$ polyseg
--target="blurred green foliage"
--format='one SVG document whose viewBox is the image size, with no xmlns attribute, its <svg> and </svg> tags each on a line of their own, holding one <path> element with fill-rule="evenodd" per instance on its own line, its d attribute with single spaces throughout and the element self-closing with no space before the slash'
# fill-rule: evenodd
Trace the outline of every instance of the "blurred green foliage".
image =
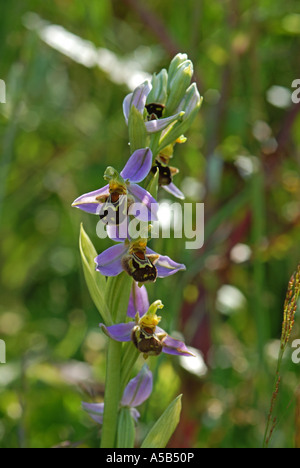
<svg viewBox="0 0 300 468">
<path fill-rule="evenodd" d="M 108 164 L 121 169 L 129 156 L 127 130 L 122 113 L 122 100 L 129 91 L 120 73 L 113 78 L 113 64 L 107 70 L 78 63 L 47 44 L 39 26 L 39 19 L 57 25 L 100 48 L 113 52 L 123 66 L 152 73 L 167 65 L 177 51 L 187 53 L 194 63 L 195 75 L 204 103 L 185 144 L 176 149 L 174 165 L 181 169 L 176 181 L 189 195 L 186 201 L 205 202 L 206 245 L 199 251 L 185 250 L 183 239 L 153 241 L 153 248 L 187 264 L 187 271 L 149 286 L 150 300 L 160 298 L 165 305 L 162 326 L 169 331 L 180 330 L 189 344 L 202 351 L 209 371 L 202 378 L 183 368 L 176 358 L 161 357 L 149 360 L 156 377 L 154 394 L 144 406 L 138 436 L 140 440 L 177 394 L 184 392 L 182 421 L 169 445 L 175 447 L 261 447 L 271 394 L 286 285 L 299 260 L 300 218 L 300 138 L 299 106 L 291 103 L 291 84 L 299 72 L 300 19 L 298 0 L 251 2 L 247 0 L 147 2 L 135 0 L 55 0 L 51 2 L 10 0 L 1 4 L 0 33 L 1 78 L 6 82 L 6 104 L 0 104 L 0 218 L 1 234 L 0 257 L 0 338 L 6 341 L 6 364 L 0 364 L 0 447 L 98 446 L 99 430 L 80 409 L 81 400 L 102 400 L 104 386 L 106 338 L 98 331 L 99 315 L 89 296 L 83 276 L 78 247 L 79 230 L 81 220 L 99 252 L 111 244 L 96 237 L 96 218 L 69 206 L 78 195 L 103 186 L 102 174 Z M 278 426 L 271 444 L 280 447 L 295 447 L 300 433 L 298 385 L 299 369 L 286 354 L 277 411 Z M 298 316 L 292 338 L 300 337 Z M 164 192 L 159 198 L 169 199 Z"/>
</svg>

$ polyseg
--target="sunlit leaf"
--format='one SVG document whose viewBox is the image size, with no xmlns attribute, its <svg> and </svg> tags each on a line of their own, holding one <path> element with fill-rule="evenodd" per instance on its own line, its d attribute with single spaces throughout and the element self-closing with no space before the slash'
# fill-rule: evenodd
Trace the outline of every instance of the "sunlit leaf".
<svg viewBox="0 0 300 468">
<path fill-rule="evenodd" d="M 87 285 L 92 299 L 97 308 L 100 313 L 105 324 L 112 324 L 111 316 L 110 312 L 105 300 L 106 278 L 99 273 L 95 269 L 95 262 L 94 260 L 97 255 L 97 253 L 93 244 L 88 236 L 85 231 L 82 224 L 81 224 L 79 245 L 82 261 L 84 273 Z"/>
<path fill-rule="evenodd" d="M 129 138 L 131 155 L 136 149 L 144 148 L 148 146 L 148 142 L 146 130 L 143 118 L 139 111 L 133 106 L 132 106 L 130 110 L 129 118 L 128 122 Z"/>
<path fill-rule="evenodd" d="M 179 395 L 168 407 L 162 415 L 154 425 L 146 437 L 142 444 L 141 448 L 165 448 L 168 442 L 176 428 L 179 422 L 182 405 L 181 403 L 182 395 Z"/>
<path fill-rule="evenodd" d="M 107 281 L 106 292 L 105 299 L 111 313 L 112 318 L 115 323 L 120 323 L 125 321 L 129 300 L 130 292 L 132 284 L 132 278 L 124 272 L 115 277 L 109 277 Z"/>
</svg>

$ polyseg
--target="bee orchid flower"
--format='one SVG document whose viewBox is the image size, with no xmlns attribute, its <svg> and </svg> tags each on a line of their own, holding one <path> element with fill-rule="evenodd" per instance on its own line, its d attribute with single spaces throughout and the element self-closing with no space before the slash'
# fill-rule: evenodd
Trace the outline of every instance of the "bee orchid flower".
<svg viewBox="0 0 300 468">
<path fill-rule="evenodd" d="M 119 215 L 123 213 L 124 216 L 130 215 L 131 211 L 134 207 L 134 204 L 141 204 L 147 207 L 145 220 L 145 211 L 141 209 L 141 215 L 136 215 L 137 218 L 143 221 L 153 221 L 157 220 L 157 215 L 158 205 L 156 201 L 148 191 L 138 185 L 148 174 L 151 169 L 152 163 L 152 151 L 148 148 L 143 148 L 135 151 L 131 156 L 120 174 L 113 167 L 108 167 L 105 172 L 104 177 L 108 182 L 108 184 L 97 190 L 82 195 L 75 200 L 72 205 L 73 206 L 89 213 L 96 214 L 108 224 L 110 220 L 108 215 L 110 209 Z"/>
<path fill-rule="evenodd" d="M 159 103 L 150 103 L 146 104 L 147 98 L 152 88 L 151 83 L 147 80 L 139 86 L 131 93 L 126 96 L 123 102 L 123 112 L 127 125 L 128 123 L 131 107 L 134 106 L 141 114 L 144 118 L 145 126 L 147 133 L 154 133 L 159 132 L 167 128 L 171 124 L 177 120 L 181 120 L 184 115 L 184 111 L 180 111 L 173 115 L 165 118 L 162 117 L 165 106 Z"/>
<path fill-rule="evenodd" d="M 132 341 L 136 348 L 143 354 L 145 359 L 149 356 L 157 356 L 162 352 L 167 354 L 185 356 L 193 356 L 184 343 L 171 337 L 162 329 L 158 325 L 161 319 L 162 318 L 156 315 L 157 309 L 162 309 L 163 305 L 159 299 L 151 305 L 146 313 L 140 317 L 139 313 L 136 314 L 134 321 L 108 326 L 100 323 L 100 326 L 106 335 L 116 341 L 123 342 L 128 342 Z"/>
<path fill-rule="evenodd" d="M 162 278 L 172 275 L 181 270 L 186 270 L 185 265 L 177 263 L 167 256 L 160 255 L 147 247 L 147 239 L 141 239 L 133 240 L 127 239 L 107 249 L 95 258 L 96 270 L 105 276 L 116 276 L 125 270 L 137 283 L 155 282 L 157 277 Z"/>
<path fill-rule="evenodd" d="M 170 144 L 161 150 L 158 155 L 155 159 L 151 171 L 154 175 L 158 169 L 158 177 L 159 175 L 158 183 L 163 189 L 177 198 L 182 199 L 186 197 L 173 182 L 173 178 L 179 171 L 177 168 L 173 167 L 169 164 L 171 159 L 173 158 L 174 147 L 176 143 L 185 143 L 186 139 L 183 134 L 175 140 L 172 144 Z"/>
</svg>

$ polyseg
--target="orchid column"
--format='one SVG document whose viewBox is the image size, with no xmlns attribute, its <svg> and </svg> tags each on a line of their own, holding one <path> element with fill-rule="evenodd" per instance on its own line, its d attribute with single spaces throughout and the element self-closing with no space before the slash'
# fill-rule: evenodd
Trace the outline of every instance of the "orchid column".
<svg viewBox="0 0 300 468">
<path fill-rule="evenodd" d="M 101 447 L 111 448 L 118 447 L 129 448 L 134 446 L 134 433 L 137 420 L 134 411 L 128 409 L 135 407 L 137 400 L 133 395 L 137 390 L 136 384 L 128 385 L 133 366 L 140 354 L 146 359 L 150 356 L 156 356 L 163 352 L 168 354 L 190 356 L 190 352 L 183 342 L 171 338 L 158 324 L 162 318 L 157 315 L 157 309 L 162 309 L 163 305 L 159 299 L 150 306 L 145 284 L 185 270 L 185 266 L 164 254 L 155 252 L 148 246 L 150 234 L 149 222 L 157 220 L 157 199 L 158 185 L 179 199 L 184 199 L 184 195 L 172 181 L 179 170 L 170 165 L 177 144 L 186 143 L 184 134 L 194 120 L 202 101 L 195 83 L 190 84 L 193 72 L 192 64 L 185 54 L 178 54 L 173 59 L 168 70 L 163 69 L 149 81 L 143 83 L 124 98 L 123 111 L 129 134 L 129 155 L 124 157 L 125 167 L 119 172 L 118 168 L 108 167 L 103 175 L 107 185 L 80 196 L 74 201 L 73 206 L 98 216 L 109 237 L 115 244 L 98 255 L 85 231 L 81 228 L 80 247 L 86 281 L 93 299 L 102 317 L 101 329 L 108 337 L 108 344 L 104 403 L 85 403 L 83 407 L 91 413 L 95 410 L 94 420 L 102 424 Z M 180 400 L 179 396 L 172 408 L 167 410 L 159 421 L 159 428 L 155 427 L 155 438 L 151 430 L 142 446 L 154 446 L 158 431 L 162 432 L 159 441 L 166 443 L 176 426 L 174 414 L 179 414 Z M 153 387 L 148 368 L 133 380 L 141 385 L 141 402 L 147 399 Z M 143 229 L 135 235 L 130 228 L 133 221 L 143 223 Z M 124 432 L 131 437 L 123 437 Z"/>
</svg>

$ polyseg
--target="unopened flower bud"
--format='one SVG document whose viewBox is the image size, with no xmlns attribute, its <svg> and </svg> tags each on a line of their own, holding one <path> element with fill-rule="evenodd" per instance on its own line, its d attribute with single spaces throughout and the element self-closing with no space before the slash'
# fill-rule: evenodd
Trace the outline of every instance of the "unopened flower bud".
<svg viewBox="0 0 300 468">
<path fill-rule="evenodd" d="M 172 81 L 174 73 L 181 64 L 188 59 L 188 58 L 187 54 L 178 53 L 172 60 L 169 67 L 168 72 L 168 85 L 169 87 L 169 83 Z"/>
<path fill-rule="evenodd" d="M 168 74 L 166 70 L 167 69 L 163 69 L 157 74 L 153 74 L 151 85 L 152 83 L 152 89 L 147 98 L 147 103 L 154 103 L 165 104 L 166 102 L 167 96 L 167 92 Z"/>
<path fill-rule="evenodd" d="M 178 107 L 178 111 L 184 111 L 185 113 L 183 121 L 187 121 L 187 119 L 191 120 L 191 117 L 194 117 L 198 111 L 201 106 L 203 99 L 200 95 L 195 82 L 186 90 L 186 92 L 181 101 Z"/>
<path fill-rule="evenodd" d="M 169 131 L 164 133 L 159 143 L 158 151 L 160 151 L 165 147 L 177 140 L 182 134 L 184 134 L 191 125 L 198 111 L 201 106 L 203 99 L 200 95 L 195 83 L 193 83 L 186 91 L 177 109 L 177 111 L 185 112 L 182 118 L 182 122 L 177 122 Z"/>
<path fill-rule="evenodd" d="M 186 60 L 179 65 L 170 80 L 169 76 L 168 83 L 168 96 L 166 104 L 167 112 L 169 114 L 173 114 L 175 110 L 178 106 L 185 94 L 186 90 L 190 84 L 193 73 L 193 65 L 190 60 Z"/>
</svg>

